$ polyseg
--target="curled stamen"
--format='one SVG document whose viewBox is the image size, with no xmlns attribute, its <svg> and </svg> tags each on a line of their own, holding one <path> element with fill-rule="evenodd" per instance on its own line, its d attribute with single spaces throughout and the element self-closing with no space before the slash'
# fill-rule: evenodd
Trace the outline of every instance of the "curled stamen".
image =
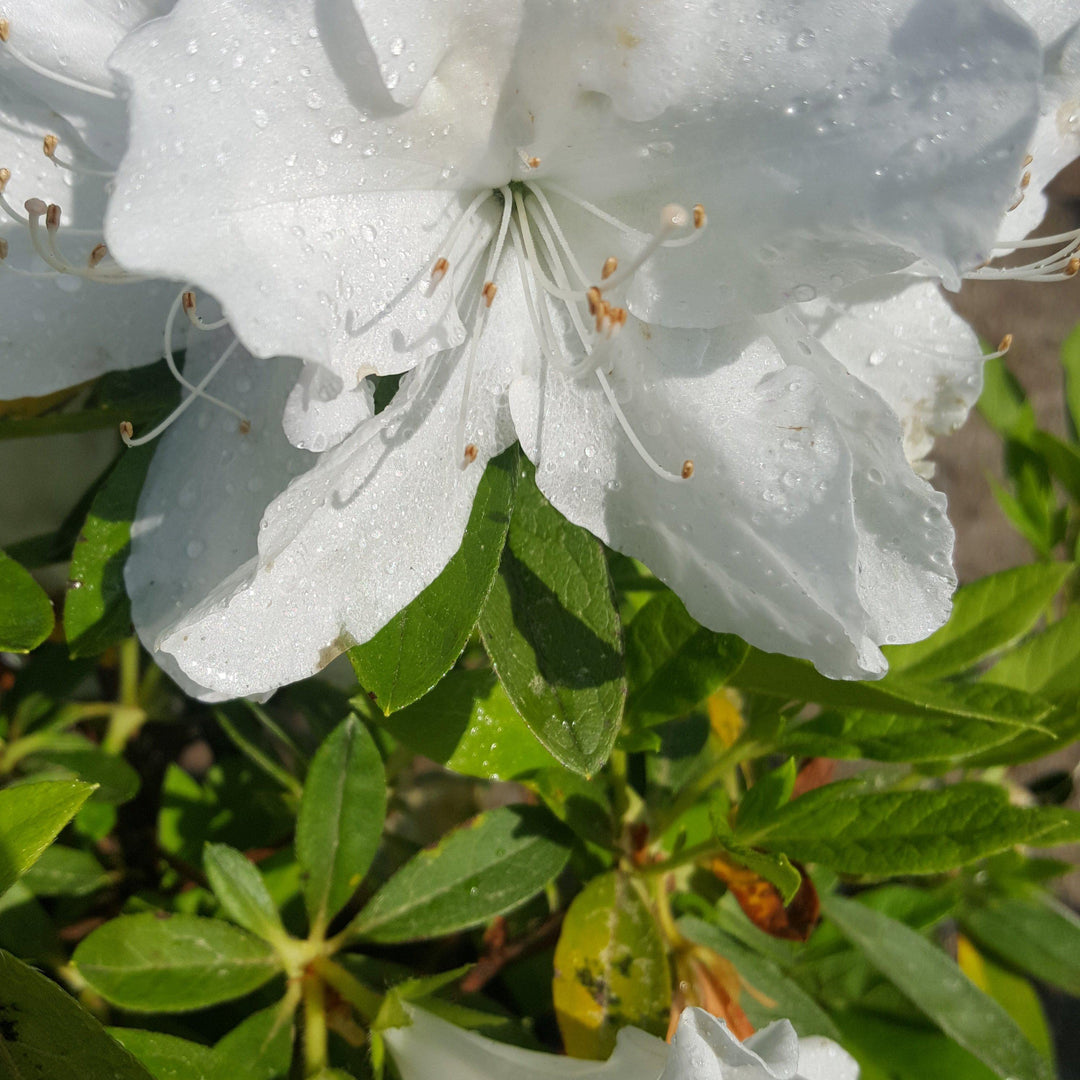
<svg viewBox="0 0 1080 1080">
<path fill-rule="evenodd" d="M 59 84 L 97 96 L 112 100 L 118 99 L 118 95 L 114 92 L 55 72 L 35 62 L 10 43 L 11 27 L 9 19 L 3 18 L 0 22 L 0 41 L 10 56 L 29 70 Z"/>
<path fill-rule="evenodd" d="M 193 290 L 185 290 L 181 295 L 181 303 L 183 310 L 189 321 L 195 328 L 204 331 L 212 331 L 227 325 L 228 320 L 225 316 L 211 323 L 207 323 L 198 315 L 196 297 Z"/>
<path fill-rule="evenodd" d="M 25 220 L 34 250 L 42 260 L 56 272 L 108 284 L 123 284 L 146 280 L 135 275 L 130 274 L 118 267 L 101 267 L 92 261 L 88 267 L 79 267 L 65 257 L 59 246 L 57 235 L 61 224 L 62 210 L 56 203 L 47 205 L 40 198 L 30 198 L 24 204 L 28 216 Z M 46 239 L 41 238 L 41 217 L 45 218 Z M 0 195 L 0 203 L 6 211 L 10 207 Z M 22 220 L 15 214 L 15 220 Z"/>
</svg>

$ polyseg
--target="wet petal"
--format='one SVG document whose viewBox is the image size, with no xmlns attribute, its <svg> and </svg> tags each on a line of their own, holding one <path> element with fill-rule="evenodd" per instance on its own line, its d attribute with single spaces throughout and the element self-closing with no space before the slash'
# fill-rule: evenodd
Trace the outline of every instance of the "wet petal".
<svg viewBox="0 0 1080 1080">
<path fill-rule="evenodd" d="M 297 382 L 290 393 L 285 406 L 283 424 L 286 436 L 296 447 L 321 452 L 337 445 L 363 422 L 374 414 L 372 385 L 368 379 L 362 379 L 356 386 L 346 387 L 341 380 L 320 365 L 305 365 Z"/>
</svg>

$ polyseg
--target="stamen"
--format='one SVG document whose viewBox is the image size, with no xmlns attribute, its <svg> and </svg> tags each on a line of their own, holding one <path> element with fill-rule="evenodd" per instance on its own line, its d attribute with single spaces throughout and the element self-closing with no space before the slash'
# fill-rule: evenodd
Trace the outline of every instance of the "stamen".
<svg viewBox="0 0 1080 1080">
<path fill-rule="evenodd" d="M 661 210 L 661 227 L 631 263 L 608 278 L 601 287 L 601 291 L 606 291 L 624 283 L 652 256 L 673 232 L 683 229 L 691 221 L 691 217 L 683 207 L 677 204 L 669 204 Z"/>
<path fill-rule="evenodd" d="M 683 464 L 681 472 L 682 479 L 687 480 L 693 476 L 695 468 L 694 463 L 692 459 L 687 459 Z"/>
<path fill-rule="evenodd" d="M 1013 280 L 1051 282 L 1068 280 L 1080 272 L 1080 228 L 1066 233 L 1014 241 L 1001 241 L 994 245 L 995 249 L 1002 252 L 1050 247 L 1061 245 L 1058 249 L 1045 257 L 1017 267 L 995 267 L 984 264 L 964 275 L 967 280 Z"/>
<path fill-rule="evenodd" d="M 108 255 L 108 248 L 103 242 L 93 248 L 88 258 L 88 266 L 91 268 L 98 266 L 103 259 Z"/>
<path fill-rule="evenodd" d="M 524 149 L 518 148 L 517 152 L 519 157 L 528 169 L 534 170 L 540 166 L 542 160 L 538 157 L 528 155 Z"/>
<path fill-rule="evenodd" d="M 182 400 L 176 408 L 162 421 L 149 432 L 137 438 L 133 438 L 133 426 L 127 420 L 120 424 L 121 437 L 127 447 L 135 447 L 146 444 L 156 438 L 162 433 L 186 411 L 195 400 L 203 396 L 203 390 L 221 369 L 239 345 L 239 340 L 235 338 L 194 388 L 194 392 Z"/>
<path fill-rule="evenodd" d="M 11 27 L 8 19 L 0 19 L 0 42 L 11 57 L 28 69 L 56 83 L 93 95 L 112 100 L 119 99 L 116 93 L 52 71 L 29 58 L 10 43 Z"/>
<path fill-rule="evenodd" d="M 196 297 L 194 291 L 186 290 L 181 295 L 181 303 L 184 311 L 190 323 L 197 329 L 204 331 L 212 331 L 227 325 L 228 317 L 223 317 L 212 323 L 207 323 L 197 314 Z"/>
<path fill-rule="evenodd" d="M 605 261 L 601 273 L 601 279 L 605 280 L 614 274 L 618 267 L 618 259 L 614 256 L 609 256 Z"/>
<path fill-rule="evenodd" d="M 485 274 L 485 284 L 481 292 L 483 303 L 477 306 L 466 365 L 466 373 L 458 424 L 457 439 L 458 445 L 464 443 L 468 412 L 478 346 L 496 290 L 493 280 L 505 243 L 512 216 L 512 197 L 510 188 L 505 186 L 499 190 L 503 198 L 503 208 L 498 235 L 490 253 Z M 466 444 L 463 453 L 463 469 L 476 460 L 478 450 L 473 442 Z"/>
<path fill-rule="evenodd" d="M 54 134 L 47 134 L 43 140 L 43 151 L 56 167 L 75 173 L 110 178 L 115 177 L 115 172 L 111 170 L 100 170 L 81 165 L 77 165 L 73 162 L 65 160 L 57 156 L 56 151 L 60 142 L 59 138 Z"/>
<path fill-rule="evenodd" d="M 494 196 L 494 191 L 487 189 L 480 192 L 451 226 L 440 248 L 447 254 L 440 256 L 435 260 L 428 284 L 429 292 L 433 292 L 448 272 L 454 245 L 460 232 L 473 216 L 486 201 Z"/>
<path fill-rule="evenodd" d="M 438 285 L 441 281 L 449 268 L 449 261 L 444 257 L 440 257 L 435 264 L 430 277 L 430 281 L 432 288 Z"/>
<path fill-rule="evenodd" d="M 194 311 L 194 293 L 186 289 L 173 301 L 166 319 L 163 334 L 163 354 L 170 372 L 179 384 L 187 389 L 192 396 L 200 396 L 210 404 L 215 405 L 238 418 L 240 422 L 240 431 L 245 434 L 250 431 L 250 422 L 238 409 L 218 398 L 204 392 L 195 384 L 186 379 L 176 364 L 172 346 L 175 322 L 179 307 L 183 306 L 188 311 L 188 296 Z M 212 329 L 210 325 L 200 322 L 195 324 L 202 330 Z M 228 320 L 221 320 L 217 325 L 224 325 Z"/>
</svg>

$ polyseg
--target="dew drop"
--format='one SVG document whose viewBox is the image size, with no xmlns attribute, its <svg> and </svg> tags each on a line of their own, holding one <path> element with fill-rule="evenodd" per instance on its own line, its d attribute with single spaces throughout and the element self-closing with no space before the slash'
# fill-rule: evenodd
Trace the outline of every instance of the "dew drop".
<svg viewBox="0 0 1080 1080">
<path fill-rule="evenodd" d="M 811 28 L 803 28 L 792 38 L 791 45 L 793 49 L 805 49 L 813 45 L 816 40 L 816 34 Z"/>
<path fill-rule="evenodd" d="M 347 135 L 347 130 L 343 127 L 337 127 L 332 129 L 329 135 L 330 142 L 334 145 L 342 145 Z"/>
</svg>

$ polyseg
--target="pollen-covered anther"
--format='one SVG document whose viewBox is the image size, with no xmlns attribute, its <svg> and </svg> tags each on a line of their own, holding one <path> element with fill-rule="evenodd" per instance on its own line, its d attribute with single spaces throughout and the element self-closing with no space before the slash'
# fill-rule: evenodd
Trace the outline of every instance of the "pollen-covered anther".
<svg viewBox="0 0 1080 1080">
<path fill-rule="evenodd" d="M 43 139 L 43 151 L 46 157 L 52 159 L 59 145 L 60 139 L 54 134 L 46 134 Z"/>
<path fill-rule="evenodd" d="M 693 223 L 696 230 L 704 228 L 708 220 L 706 211 L 703 205 L 699 203 L 694 205 L 693 210 Z"/>
<path fill-rule="evenodd" d="M 1014 341 L 1014 337 L 1012 333 L 1006 333 L 1001 340 L 998 347 L 998 353 L 1007 353 L 1010 349 Z"/>
<path fill-rule="evenodd" d="M 530 156 L 525 159 L 526 165 L 531 169 L 535 169 L 539 167 L 541 163 L 541 158 L 534 156 Z"/>
<path fill-rule="evenodd" d="M 1029 186 L 1032 179 L 1032 175 L 1030 171 L 1026 171 L 1023 175 L 1020 182 L 1020 187 L 1022 191 L 1026 190 Z"/>
<path fill-rule="evenodd" d="M 436 286 L 443 280 L 449 269 L 449 262 L 445 257 L 441 257 L 436 260 L 430 276 L 430 283 L 432 287 Z"/>
<path fill-rule="evenodd" d="M 472 443 L 466 445 L 464 452 L 464 461 L 466 465 L 472 464 L 476 459 L 478 455 L 478 449 L 476 445 Z"/>
<path fill-rule="evenodd" d="M 132 423 L 128 421 L 124 421 L 119 424 L 119 429 L 122 439 L 126 442 L 132 438 L 134 434 L 134 429 Z"/>
<path fill-rule="evenodd" d="M 250 420 L 246 419 L 242 419 L 238 425 L 238 430 L 240 434 L 245 435 L 249 434 L 252 426 Z"/>
<path fill-rule="evenodd" d="M 9 39 L 10 35 L 10 23 L 8 19 L 4 18 L 0 18 L 0 42 L 6 43 Z"/>
<path fill-rule="evenodd" d="M 484 285 L 481 294 L 487 308 L 491 308 L 497 292 L 497 287 L 493 281 L 487 281 Z"/>
<path fill-rule="evenodd" d="M 1069 261 L 1063 273 L 1068 277 L 1076 276 L 1080 271 L 1080 257 L 1074 256 Z"/>
<path fill-rule="evenodd" d="M 600 309 L 600 305 L 604 303 L 599 287 L 593 286 L 586 291 L 586 298 L 589 314 L 593 316 L 597 315 Z"/>
<path fill-rule="evenodd" d="M 190 290 L 184 290 L 181 301 L 184 312 L 190 317 L 196 313 L 196 298 L 194 292 Z"/>
<path fill-rule="evenodd" d="M 1025 157 L 1022 163 L 1022 168 L 1026 168 L 1033 163 L 1034 159 L 1033 155 L 1029 153 Z"/>
<path fill-rule="evenodd" d="M 693 475 L 695 470 L 695 466 L 692 459 L 688 459 L 682 464 L 681 474 L 682 480 L 689 480 Z"/>
<path fill-rule="evenodd" d="M 0 192 L 2 194 L 11 178 L 11 174 L 10 170 L 6 168 L 0 168 Z"/>
<path fill-rule="evenodd" d="M 53 203 L 48 205 L 46 211 L 46 228 L 50 233 L 54 233 L 59 230 L 61 222 L 62 214 L 61 207 L 57 204 Z"/>
<path fill-rule="evenodd" d="M 92 249 L 88 258 L 88 267 L 92 269 L 98 266 L 108 255 L 108 248 L 104 243 L 100 243 Z"/>
<path fill-rule="evenodd" d="M 618 267 L 618 259 L 614 256 L 609 256 L 604 262 L 601 274 L 602 280 L 605 280 L 615 273 Z"/>
</svg>

